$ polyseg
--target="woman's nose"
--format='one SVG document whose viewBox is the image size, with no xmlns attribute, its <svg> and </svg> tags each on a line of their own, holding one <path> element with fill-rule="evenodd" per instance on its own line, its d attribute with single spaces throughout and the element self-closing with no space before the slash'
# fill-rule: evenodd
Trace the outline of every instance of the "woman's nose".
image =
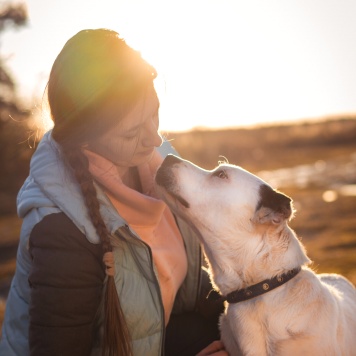
<svg viewBox="0 0 356 356">
<path fill-rule="evenodd" d="M 157 125 L 152 120 L 152 121 L 151 121 L 145 125 L 145 129 L 144 136 L 142 142 L 143 146 L 148 147 L 157 147 L 161 146 L 162 142 L 162 138 L 159 133 Z"/>
</svg>

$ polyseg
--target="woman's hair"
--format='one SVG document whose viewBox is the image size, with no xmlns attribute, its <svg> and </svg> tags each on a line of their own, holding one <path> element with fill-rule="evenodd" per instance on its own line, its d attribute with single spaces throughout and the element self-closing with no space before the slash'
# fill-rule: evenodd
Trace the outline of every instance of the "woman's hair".
<svg viewBox="0 0 356 356">
<path fill-rule="evenodd" d="M 75 177 L 81 189 L 90 218 L 100 238 L 104 256 L 112 251 L 108 230 L 100 212 L 100 206 L 96 193 L 93 178 L 89 171 L 89 162 L 82 150 L 83 146 L 102 133 L 108 130 L 129 112 L 149 86 L 153 86 L 153 80 L 156 75 L 155 70 L 115 32 L 107 29 L 82 30 L 67 42 L 55 60 L 50 75 L 47 88 L 49 105 L 54 126 L 52 136 L 59 144 L 65 161 L 73 171 Z M 103 348 L 102 354 L 106 356 L 123 355 L 132 355 L 131 341 L 127 325 L 121 308 L 112 273 L 107 273 L 108 277 L 105 293 L 105 312 Z M 107 272 L 111 262 L 105 261 Z"/>
</svg>

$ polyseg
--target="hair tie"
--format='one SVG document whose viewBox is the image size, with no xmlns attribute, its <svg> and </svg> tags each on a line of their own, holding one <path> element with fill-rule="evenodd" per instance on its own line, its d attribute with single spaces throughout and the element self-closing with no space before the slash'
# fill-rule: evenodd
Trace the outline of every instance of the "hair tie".
<svg viewBox="0 0 356 356">
<path fill-rule="evenodd" d="M 103 261 L 106 267 L 106 274 L 109 276 L 114 276 L 114 256 L 112 251 L 107 251 L 109 252 L 104 253 L 103 257 Z"/>
</svg>

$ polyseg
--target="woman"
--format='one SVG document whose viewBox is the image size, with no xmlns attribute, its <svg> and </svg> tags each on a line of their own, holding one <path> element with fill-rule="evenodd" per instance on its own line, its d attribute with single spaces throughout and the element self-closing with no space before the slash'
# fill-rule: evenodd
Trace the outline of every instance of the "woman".
<svg viewBox="0 0 356 356">
<path fill-rule="evenodd" d="M 101 29 L 81 31 L 68 41 L 54 62 L 47 87 L 49 104 L 54 126 L 43 138 L 31 160 L 30 174 L 18 195 L 18 212 L 23 221 L 17 260 L 17 267 L 8 298 L 0 348 L 0 355 L 89 355 L 93 354 L 114 355 L 183 355 L 206 354 L 227 355 L 218 339 L 217 318 L 222 306 L 206 298 L 210 288 L 202 264 L 202 255 L 197 241 L 192 232 L 183 222 L 175 218 L 164 203 L 154 195 L 153 177 L 164 156 L 173 150 L 158 134 L 158 115 L 159 103 L 153 84 L 155 70 L 114 31 Z"/>
</svg>

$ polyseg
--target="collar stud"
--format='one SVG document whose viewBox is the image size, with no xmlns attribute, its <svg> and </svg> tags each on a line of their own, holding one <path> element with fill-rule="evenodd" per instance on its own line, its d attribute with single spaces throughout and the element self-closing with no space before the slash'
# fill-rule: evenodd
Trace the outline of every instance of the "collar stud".
<svg viewBox="0 0 356 356">
<path fill-rule="evenodd" d="M 267 291 L 269 288 L 269 284 L 268 283 L 264 283 L 262 287 L 263 287 L 263 289 Z"/>
</svg>

